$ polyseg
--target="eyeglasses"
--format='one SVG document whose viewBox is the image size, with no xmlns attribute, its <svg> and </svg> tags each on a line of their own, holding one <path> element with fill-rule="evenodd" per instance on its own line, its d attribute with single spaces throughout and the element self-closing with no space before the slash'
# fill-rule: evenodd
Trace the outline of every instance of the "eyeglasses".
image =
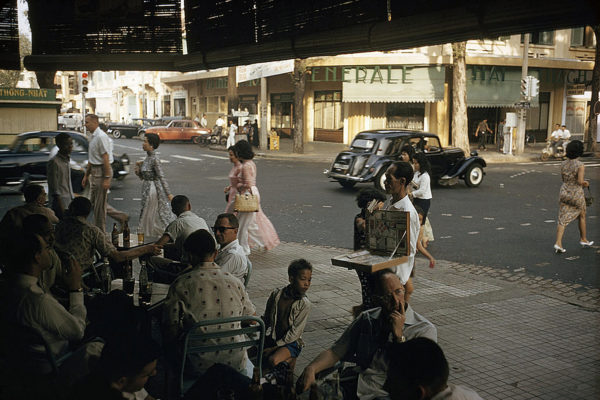
<svg viewBox="0 0 600 400">
<path fill-rule="evenodd" d="M 231 229 L 236 229 L 238 228 L 231 227 L 217 226 L 213 226 L 212 229 L 214 233 L 219 232 L 224 233 L 226 230 Z"/>
</svg>

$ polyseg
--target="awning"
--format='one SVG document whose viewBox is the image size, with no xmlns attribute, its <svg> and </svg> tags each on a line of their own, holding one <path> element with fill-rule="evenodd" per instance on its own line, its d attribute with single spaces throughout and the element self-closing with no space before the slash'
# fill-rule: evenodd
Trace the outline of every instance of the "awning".
<svg viewBox="0 0 600 400">
<path fill-rule="evenodd" d="M 493 66 L 479 66 L 469 65 L 467 68 L 467 107 L 514 107 L 516 103 L 520 101 L 521 73 L 520 68 L 512 68 Z M 533 107 L 539 107 L 538 96 L 531 99 L 530 104 Z M 539 78 L 538 71 L 529 71 L 529 75 Z"/>
<path fill-rule="evenodd" d="M 420 102 L 434 102 L 443 100 L 444 94 L 445 71 L 443 66 L 416 67 L 410 66 L 353 66 L 342 68 L 343 89 L 342 96 L 342 102 L 367 102 L 371 103 L 384 102 L 401 102 L 405 103 Z"/>
</svg>

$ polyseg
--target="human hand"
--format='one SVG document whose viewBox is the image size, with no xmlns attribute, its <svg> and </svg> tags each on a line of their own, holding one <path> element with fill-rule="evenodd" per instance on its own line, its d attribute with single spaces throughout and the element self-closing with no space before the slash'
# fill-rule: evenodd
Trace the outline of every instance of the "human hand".
<svg viewBox="0 0 600 400">
<path fill-rule="evenodd" d="M 104 190 L 108 190 L 110 187 L 112 178 L 104 178 L 102 184 L 102 186 Z"/>
<path fill-rule="evenodd" d="M 396 310 L 390 314 L 390 321 L 392 329 L 392 332 L 395 338 L 400 339 L 403 335 L 403 329 L 405 322 L 406 316 L 403 307 L 399 307 L 401 308 L 401 312 Z"/>
<path fill-rule="evenodd" d="M 174 196 L 171 194 L 168 195 L 168 200 L 171 201 L 172 201 L 172 200 Z"/>
<path fill-rule="evenodd" d="M 224 188 L 224 193 L 228 193 L 230 191 L 231 187 L 232 186 L 228 186 Z"/>
<path fill-rule="evenodd" d="M 87 184 L 88 177 L 87 174 L 84 174 L 84 175 L 81 182 L 82 187 L 85 188 Z"/>
<path fill-rule="evenodd" d="M 315 382 L 316 379 L 314 370 L 309 364 L 304 370 L 301 375 L 298 379 L 296 383 L 296 392 L 299 394 L 309 389 L 311 385 Z"/>
<path fill-rule="evenodd" d="M 149 252 L 156 256 L 160 254 L 163 247 L 155 243 L 153 244 L 148 245 L 151 251 Z"/>
<path fill-rule="evenodd" d="M 585 180 L 584 179 L 582 186 L 583 187 L 585 187 L 583 188 L 589 187 L 589 181 Z"/>
<path fill-rule="evenodd" d="M 435 265 L 435 260 L 436 259 L 432 258 L 429 261 L 429 268 L 432 268 L 433 269 Z"/>
<path fill-rule="evenodd" d="M 79 290 L 82 286 L 82 272 L 81 267 L 78 261 L 72 256 L 69 259 L 69 266 L 67 274 L 65 277 L 65 283 L 70 291 L 74 291 Z"/>
</svg>

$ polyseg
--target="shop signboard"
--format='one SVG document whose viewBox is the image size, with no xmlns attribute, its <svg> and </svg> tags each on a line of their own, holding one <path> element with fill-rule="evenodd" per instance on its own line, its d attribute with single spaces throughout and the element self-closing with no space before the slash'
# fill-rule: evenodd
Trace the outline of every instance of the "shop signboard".
<svg viewBox="0 0 600 400">
<path fill-rule="evenodd" d="M 521 69 L 498 66 L 469 65 L 467 68 L 467 106 L 472 107 L 514 107 L 516 103 L 521 102 Z M 529 107 L 538 107 L 538 95 L 529 100 Z M 530 70 L 529 75 L 539 79 L 539 72 L 535 70 Z"/>
<path fill-rule="evenodd" d="M 251 81 L 255 79 L 283 74 L 293 72 L 294 68 L 294 59 L 288 60 L 253 64 L 245 66 L 238 66 L 236 69 L 236 79 L 238 83 L 242 82 Z"/>
</svg>

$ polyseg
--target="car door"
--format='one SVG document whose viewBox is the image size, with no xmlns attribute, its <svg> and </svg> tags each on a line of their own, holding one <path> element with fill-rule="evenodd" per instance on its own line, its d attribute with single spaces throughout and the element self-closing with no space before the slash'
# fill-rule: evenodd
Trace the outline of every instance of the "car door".
<svg viewBox="0 0 600 400">
<path fill-rule="evenodd" d="M 424 136 L 422 139 L 422 150 L 425 154 L 431 166 L 432 177 L 438 178 L 446 174 L 450 166 L 444 154 L 442 147 L 438 138 L 430 136 Z"/>
<path fill-rule="evenodd" d="M 167 126 L 166 133 L 166 137 L 162 139 L 164 140 L 181 140 L 182 130 L 183 130 L 181 121 L 171 121 Z"/>
<path fill-rule="evenodd" d="M 182 130 L 182 135 L 181 140 L 190 140 L 192 137 L 197 135 L 197 134 L 194 129 L 194 123 L 191 121 L 183 121 L 182 124 L 183 125 Z"/>
<path fill-rule="evenodd" d="M 23 140 L 17 152 L 19 153 L 21 160 L 23 174 L 28 173 L 31 180 L 46 180 L 46 166 L 50 156 L 50 151 L 55 144 L 53 135 L 32 135 Z"/>
</svg>

